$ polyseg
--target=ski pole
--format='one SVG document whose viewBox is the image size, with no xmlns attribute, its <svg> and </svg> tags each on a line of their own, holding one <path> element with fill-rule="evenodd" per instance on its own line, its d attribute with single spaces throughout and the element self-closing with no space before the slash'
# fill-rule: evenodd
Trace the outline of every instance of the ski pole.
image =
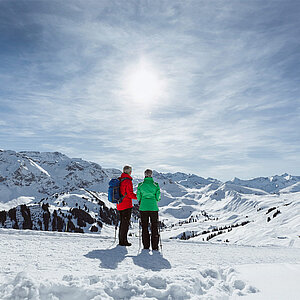
<svg viewBox="0 0 300 300">
<path fill-rule="evenodd" d="M 141 247 L 141 222 L 139 218 L 139 248 L 138 253 L 140 251 Z"/>
<path fill-rule="evenodd" d="M 161 234 L 161 223 L 158 218 L 158 223 L 159 227 L 158 225 L 159 231 L 159 238 L 161 251 L 162 251 L 162 247 Z"/>
<path fill-rule="evenodd" d="M 119 221 L 118 217 L 117 217 L 115 225 L 115 229 L 114 240 L 112 244 L 107 248 L 105 249 L 109 249 L 115 244 L 117 237 L 117 232 Z"/>
<path fill-rule="evenodd" d="M 140 251 L 141 247 L 141 226 L 142 228 L 141 218 L 140 205 L 140 201 L 139 203 L 139 248 L 138 253 Z"/>
<path fill-rule="evenodd" d="M 118 226 L 118 219 L 115 225 L 115 231 L 114 240 L 113 244 L 115 244 L 116 240 L 117 233 L 116 235 Z"/>
</svg>

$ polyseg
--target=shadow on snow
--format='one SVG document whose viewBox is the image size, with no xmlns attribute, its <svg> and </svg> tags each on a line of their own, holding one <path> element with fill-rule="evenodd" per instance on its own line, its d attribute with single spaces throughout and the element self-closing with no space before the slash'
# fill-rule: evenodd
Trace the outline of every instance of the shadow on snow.
<svg viewBox="0 0 300 300">
<path fill-rule="evenodd" d="M 132 256 L 134 264 L 141 267 L 154 271 L 159 271 L 163 269 L 171 269 L 171 265 L 169 261 L 163 257 L 161 253 L 157 251 L 153 251 L 152 256 L 149 251 L 150 250 L 142 250 L 142 252 L 136 256 Z"/>
<path fill-rule="evenodd" d="M 171 269 L 171 265 L 169 261 L 163 257 L 161 253 L 155 250 L 152 254 L 148 250 L 144 250 L 136 256 L 132 256 L 126 255 L 128 252 L 126 248 L 121 246 L 116 246 L 115 248 L 109 249 L 98 250 L 94 250 L 83 256 L 92 259 L 98 259 L 101 261 L 100 266 L 101 268 L 112 269 L 116 269 L 121 262 L 127 257 L 131 257 L 135 265 L 139 266 L 145 269 L 148 269 L 154 271 L 159 271 L 163 269 Z"/>
<path fill-rule="evenodd" d="M 110 249 L 98 250 L 94 250 L 85 255 L 84 256 L 88 258 L 95 259 L 95 258 L 101 260 L 100 267 L 108 269 L 115 269 L 119 266 L 117 265 L 122 262 L 125 258 L 127 253 L 128 253 L 126 248 L 121 246 L 117 246 L 114 248 Z"/>
</svg>

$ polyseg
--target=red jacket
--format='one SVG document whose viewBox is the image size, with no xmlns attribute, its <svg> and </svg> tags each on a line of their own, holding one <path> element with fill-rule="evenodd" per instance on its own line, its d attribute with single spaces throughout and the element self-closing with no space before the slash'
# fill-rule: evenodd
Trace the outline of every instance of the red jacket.
<svg viewBox="0 0 300 300">
<path fill-rule="evenodd" d="M 132 199 L 137 199 L 137 198 L 136 194 L 133 191 L 132 177 L 128 174 L 124 173 L 123 172 L 120 178 L 122 179 L 125 178 L 129 178 L 129 180 L 127 179 L 122 181 L 120 185 L 120 189 L 121 195 L 125 196 L 121 203 L 116 205 L 118 210 L 123 210 L 134 207 L 133 206 L 132 201 Z"/>
</svg>

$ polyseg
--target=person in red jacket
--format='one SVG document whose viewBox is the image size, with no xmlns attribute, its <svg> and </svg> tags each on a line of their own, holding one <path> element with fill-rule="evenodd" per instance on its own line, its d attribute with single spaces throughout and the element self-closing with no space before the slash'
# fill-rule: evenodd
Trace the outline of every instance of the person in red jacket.
<svg viewBox="0 0 300 300">
<path fill-rule="evenodd" d="M 117 210 L 119 211 L 120 215 L 119 241 L 119 246 L 131 246 L 127 239 L 127 235 L 130 223 L 131 213 L 133 205 L 132 203 L 132 199 L 137 199 L 136 195 L 133 191 L 132 177 L 131 176 L 132 170 L 132 166 L 124 166 L 122 176 L 121 174 L 120 193 L 124 197 L 121 203 L 117 205 Z"/>
</svg>

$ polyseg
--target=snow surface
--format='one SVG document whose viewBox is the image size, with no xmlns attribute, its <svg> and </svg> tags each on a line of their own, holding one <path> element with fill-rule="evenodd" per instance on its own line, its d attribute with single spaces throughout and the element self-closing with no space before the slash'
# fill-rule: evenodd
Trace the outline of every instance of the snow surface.
<svg viewBox="0 0 300 300">
<path fill-rule="evenodd" d="M 9 210 L 11 208 L 24 204 L 28 204 L 33 202 L 35 198 L 33 197 L 26 197 L 22 196 L 5 203 L 1 203 L 0 201 L 0 211 L 3 210 Z"/>
<path fill-rule="evenodd" d="M 246 295 L 242 298 L 248 300 L 255 299 L 259 299 L 263 300 L 268 299 L 276 300 L 295 299 L 299 299 L 300 292 L 299 288 L 299 284 L 300 272 L 299 264 L 279 263 L 281 264 L 265 264 L 245 265 L 241 265 L 237 267 L 237 271 L 238 270 L 242 278 L 247 278 L 257 288 L 263 292 L 259 293 Z"/>
<path fill-rule="evenodd" d="M 249 299 L 263 299 L 267 295 L 275 299 L 294 299 L 300 292 L 300 288 L 295 279 L 299 275 L 300 257 L 300 250 L 296 248 L 272 247 L 252 247 L 173 240 L 163 240 L 163 252 L 153 252 L 139 249 L 139 238 L 131 237 L 134 246 L 125 248 L 113 244 L 113 232 L 108 236 L 102 236 L 91 234 L 64 233 L 6 229 L 0 229 L 1 246 L 0 251 L 0 299 L 66 299 L 70 300 L 103 299 L 234 299 L 242 295 L 249 296 Z M 293 289 L 288 291 L 284 288 L 286 283 L 281 278 L 288 278 L 288 285 Z M 276 285 L 271 286 L 270 280 L 277 276 Z M 282 295 L 284 290 L 286 298 L 278 298 L 277 295 Z M 260 280 L 264 276 L 271 276 L 269 280 Z M 262 274 L 254 273 L 262 269 Z"/>
</svg>

